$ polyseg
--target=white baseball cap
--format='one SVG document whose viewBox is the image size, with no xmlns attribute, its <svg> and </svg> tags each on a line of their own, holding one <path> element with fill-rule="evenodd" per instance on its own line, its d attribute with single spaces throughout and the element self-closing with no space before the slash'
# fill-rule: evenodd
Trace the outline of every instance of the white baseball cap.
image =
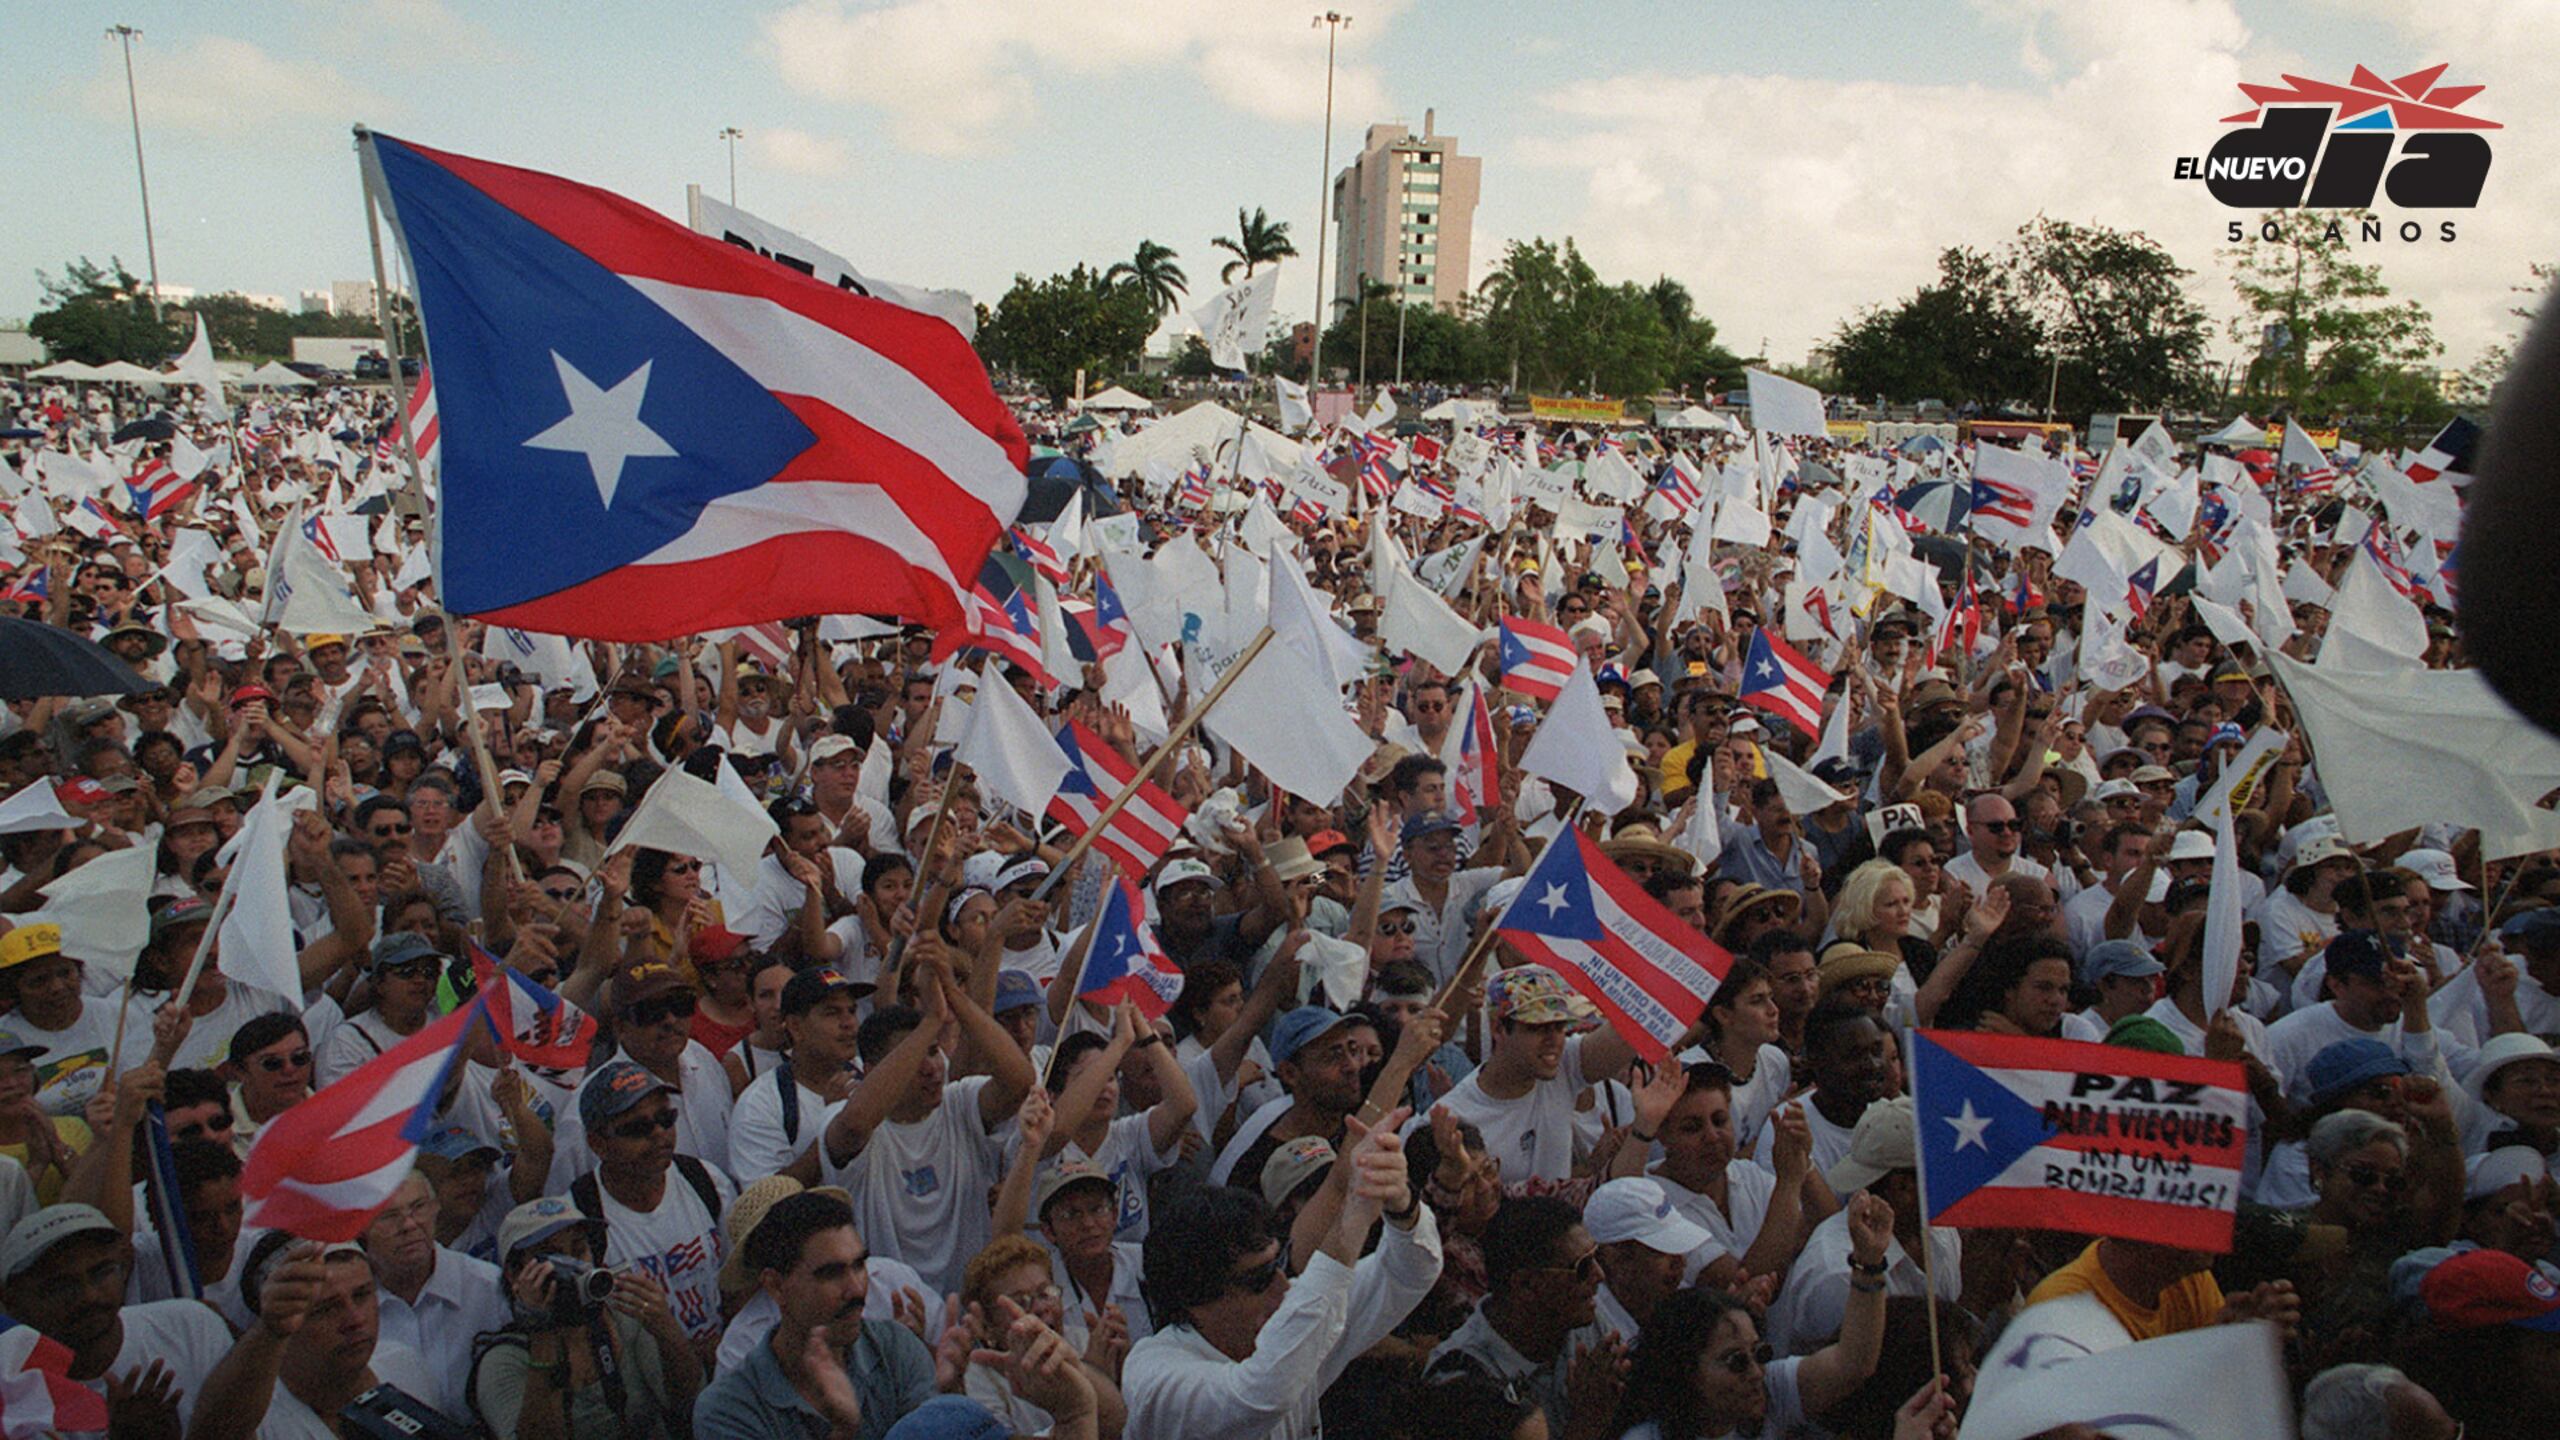
<svg viewBox="0 0 2560 1440">
<path fill-rule="evenodd" d="M 1711 1234 L 1679 1211 L 1659 1182 L 1647 1177 L 1625 1177 L 1608 1181 L 1594 1190 L 1584 1208 L 1584 1228 L 1600 1244 L 1635 1240 L 1660 1253 L 1686 1255 L 1713 1241 Z"/>
<path fill-rule="evenodd" d="M 2216 853 L 2216 843 L 2213 837 L 2200 831 L 2186 830 L 2178 833 L 2173 840 L 2166 859 L 2173 861 L 2212 860 Z"/>
<path fill-rule="evenodd" d="M 2434 891 L 2469 891 L 2475 889 L 2460 878 L 2454 858 L 2445 851 L 2433 849 L 2413 849 L 2402 853 L 2396 863 L 2418 875 Z"/>
</svg>

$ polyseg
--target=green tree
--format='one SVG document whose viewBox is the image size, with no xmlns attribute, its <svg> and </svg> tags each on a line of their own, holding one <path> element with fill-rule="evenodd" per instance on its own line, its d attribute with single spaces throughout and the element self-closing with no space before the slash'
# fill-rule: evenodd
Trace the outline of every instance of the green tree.
<svg viewBox="0 0 2560 1440">
<path fill-rule="evenodd" d="M 1067 395 L 1080 368 L 1095 382 L 1133 370 L 1157 320 L 1149 295 L 1140 285 L 1115 283 L 1081 263 L 1070 271 L 1037 281 L 1021 275 L 991 311 L 982 306 L 977 346 L 989 365 L 1044 388 L 1053 398 Z"/>
<path fill-rule="evenodd" d="M 1743 363 L 1718 341 L 1715 323 L 1696 312 L 1694 297 L 1683 283 L 1670 277 L 1658 277 L 1646 294 L 1661 316 L 1668 339 L 1666 385 L 1702 399 L 1743 385 Z"/>
<path fill-rule="evenodd" d="M 2463 374 L 2456 402 L 2468 409 L 2483 409 L 2491 404 L 2513 361 L 2516 346 L 2521 343 L 2525 329 L 2539 316 L 2541 302 L 2551 294 L 2555 277 L 2560 277 L 2560 265 L 2549 262 L 2531 262 L 2527 282 L 2509 287 L 2512 294 L 2527 297 L 2528 302 L 2510 305 L 2508 315 L 2524 323 L 2493 344 Z"/>
<path fill-rule="evenodd" d="M 1176 251 L 1153 241 L 1142 239 L 1132 260 L 1114 264 L 1104 271 L 1105 283 L 1129 285 L 1144 294 L 1149 304 L 1151 317 L 1159 317 L 1176 307 L 1187 292 L 1187 276 L 1176 263 Z"/>
<path fill-rule="evenodd" d="M 147 283 L 129 272 L 113 256 L 104 268 L 84 256 L 67 263 L 59 277 L 37 273 L 46 303 L 29 321 L 28 333 L 45 344 L 52 358 L 99 365 L 121 360 L 156 369 L 169 361 L 187 342 L 177 326 L 155 315 Z"/>
<path fill-rule="evenodd" d="M 1299 253 L 1290 238 L 1287 221 L 1271 221 L 1262 207 L 1256 207 L 1249 212 L 1239 206 L 1236 235 L 1213 237 L 1212 245 L 1237 257 L 1221 267 L 1220 278 L 1222 284 L 1233 284 L 1240 269 L 1248 279 L 1260 265 L 1295 256 Z"/>
<path fill-rule="evenodd" d="M 335 315 L 323 312 L 291 313 L 259 305 L 234 292 L 197 297 L 172 315 L 183 334 L 192 330 L 189 313 L 203 316 L 216 354 L 229 358 L 257 360 L 290 358 L 294 338 L 307 336 L 376 338 L 380 333 L 379 320 L 370 310 L 357 314 Z M 394 324 L 400 328 L 403 354 L 417 354 L 419 349 L 411 305 L 405 296 L 392 297 Z"/>
<path fill-rule="evenodd" d="M 2225 250 L 2243 312 L 2231 322 L 2232 339 L 2257 350 L 2244 379 L 2243 393 L 2255 406 L 2303 417 L 2399 420 L 2424 417 L 2443 408 L 2431 363 L 2440 352 L 2427 309 L 2414 300 L 2395 300 L 2377 265 L 2357 261 L 2342 233 L 2352 233 L 2366 213 L 2289 210 L 2276 214 L 2277 239 L 2260 239 Z M 2331 238 L 2333 222 L 2343 230 L 2339 238 Z"/>
<path fill-rule="evenodd" d="M 2160 409 L 2196 392 L 2205 370 L 2206 314 L 2185 292 L 2192 273 L 2147 235 L 2039 217 L 2022 226 L 2001 257 L 2011 289 L 2039 323 L 2047 344 L 2060 354 L 2057 413 Z"/>
<path fill-rule="evenodd" d="M 2047 379 L 2048 350 L 2044 332 L 2015 290 L 2006 269 L 1991 254 L 1955 246 L 1940 253 L 1938 279 L 1894 306 L 1871 308 L 1842 324 L 1827 347 L 1843 393 L 1907 403 L 1926 399 L 1994 408 L 2040 396 Z"/>
</svg>

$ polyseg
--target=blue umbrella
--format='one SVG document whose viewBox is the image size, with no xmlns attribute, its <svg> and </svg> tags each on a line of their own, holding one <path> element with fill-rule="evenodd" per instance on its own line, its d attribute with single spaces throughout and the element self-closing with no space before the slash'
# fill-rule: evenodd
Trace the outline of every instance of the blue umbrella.
<svg viewBox="0 0 2560 1440">
<path fill-rule="evenodd" d="M 129 665 L 97 643 L 59 627 L 24 618 L 0 616 L 0 699 L 16 700 L 55 696 L 87 696 L 140 693 L 155 688 Z"/>
<path fill-rule="evenodd" d="M 1966 525 L 1970 510 L 1971 484 L 1966 480 L 1934 480 L 1915 483 L 1894 495 L 1894 504 L 1933 529 L 1942 532 L 1952 532 Z"/>
<path fill-rule="evenodd" d="M 1947 447 L 1944 441 L 1936 435 L 1922 434 L 1913 437 L 1905 442 L 1899 449 L 1906 454 L 1922 454 L 1945 451 Z"/>
</svg>

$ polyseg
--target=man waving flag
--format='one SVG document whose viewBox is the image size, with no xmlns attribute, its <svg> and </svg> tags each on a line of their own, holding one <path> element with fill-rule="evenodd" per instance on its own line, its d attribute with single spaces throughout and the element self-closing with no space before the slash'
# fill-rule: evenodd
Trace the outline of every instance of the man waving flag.
<svg viewBox="0 0 2560 1440">
<path fill-rule="evenodd" d="M 696 233 L 622 197 L 554 177 L 367 134 L 359 139 L 365 175 L 410 263 L 433 365 L 442 472 L 438 582 L 447 610 L 503 625 L 581 637 L 638 642 L 809 614 L 878 614 L 949 626 L 966 619 L 969 584 L 1024 500 L 1026 444 L 964 336 L 942 319 L 822 283 L 754 253 Z"/>
<path fill-rule="evenodd" d="M 1575 828 L 1548 842 L 1516 898 L 1496 922 L 1503 938 L 1525 956 L 1556 971 L 1586 997 L 1641 1056 L 1658 1065 L 1702 1013 L 1707 1000 L 1731 966 L 1732 957 L 1696 929 L 1681 922 Z"/>
<path fill-rule="evenodd" d="M 1833 678 L 1763 625 L 1754 629 L 1738 694 L 1743 703 L 1769 711 L 1810 735 L 1820 735 L 1825 695 Z"/>
</svg>

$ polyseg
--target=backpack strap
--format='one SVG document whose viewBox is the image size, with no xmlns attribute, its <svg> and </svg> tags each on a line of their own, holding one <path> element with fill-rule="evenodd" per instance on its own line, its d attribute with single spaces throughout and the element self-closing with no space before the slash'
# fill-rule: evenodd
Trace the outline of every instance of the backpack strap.
<svg viewBox="0 0 2560 1440">
<path fill-rule="evenodd" d="M 674 1156 L 674 1168 L 686 1180 L 702 1203 L 705 1212 L 710 1216 L 715 1228 L 719 1227 L 723 1219 L 716 1183 L 706 1163 L 694 1156 L 679 1153 Z"/>
</svg>

